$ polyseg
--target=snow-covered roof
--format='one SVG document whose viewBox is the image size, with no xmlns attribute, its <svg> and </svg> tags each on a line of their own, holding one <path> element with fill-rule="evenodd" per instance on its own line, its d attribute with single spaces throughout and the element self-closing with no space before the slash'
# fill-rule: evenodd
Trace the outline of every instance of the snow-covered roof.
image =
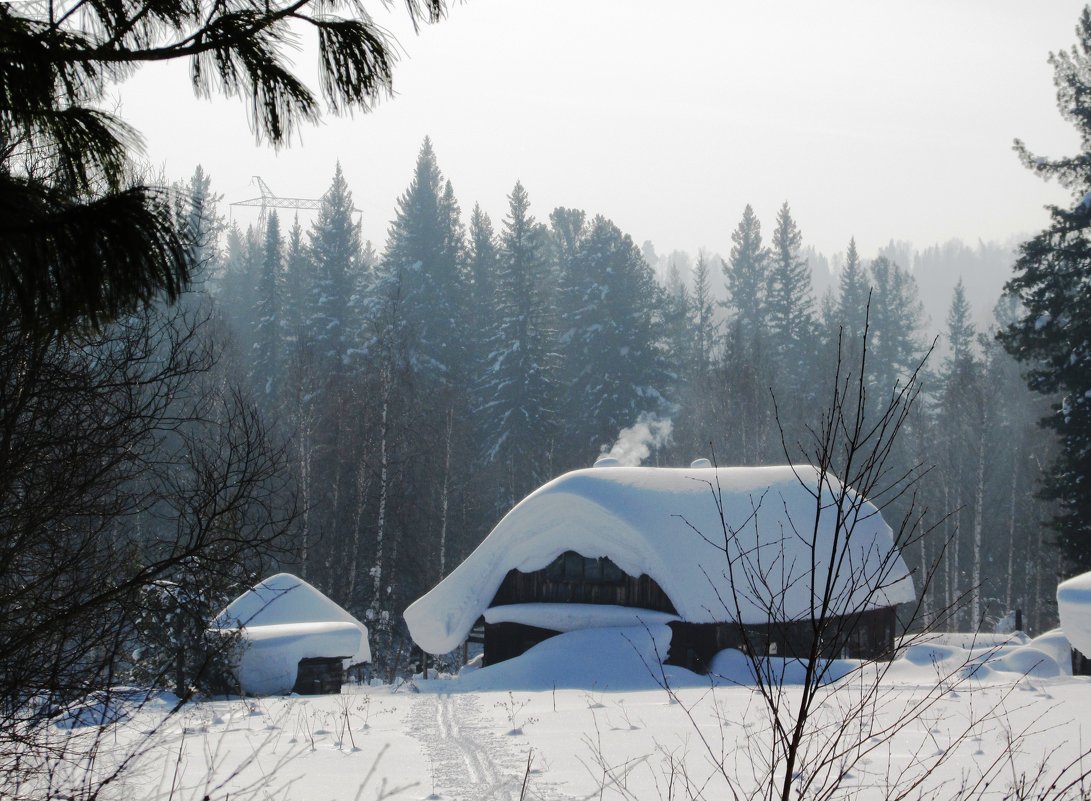
<svg viewBox="0 0 1091 801">
<path fill-rule="evenodd" d="M 299 660 L 305 658 L 328 657 L 346 657 L 349 664 L 371 661 L 371 657 L 366 626 L 306 581 L 288 573 L 279 573 L 263 580 L 227 606 L 211 624 L 215 629 L 241 629 L 244 646 L 238 667 L 238 676 L 245 692 L 261 695 L 287 691 L 294 685 Z"/>
<path fill-rule="evenodd" d="M 834 498 L 842 485 L 830 474 L 823 479 L 822 510 L 816 525 L 816 492 L 820 483 L 819 472 L 810 466 L 694 468 L 603 467 L 568 472 L 542 487 L 517 504 L 458 568 L 404 612 L 413 639 L 427 651 L 440 654 L 456 647 L 487 608 L 510 569 L 531 572 L 542 569 L 567 550 L 589 557 L 607 557 L 631 576 L 647 574 L 665 591 L 683 621 L 699 623 L 738 619 L 747 623 L 768 623 L 771 604 L 778 619 L 806 619 L 812 616 L 811 584 L 821 592 L 829 556 L 836 553 L 832 614 L 854 612 L 915 600 L 910 572 L 895 548 L 892 532 L 873 505 L 849 490 L 843 507 L 846 523 L 836 533 Z M 730 571 L 722 547 L 725 538 L 713 489 L 718 487 L 728 530 L 734 533 L 729 550 L 733 556 L 745 555 Z M 763 582 L 748 582 L 760 572 L 768 578 Z M 739 599 L 736 614 L 730 574 Z M 810 581 L 811 570 L 820 580 Z"/>
<path fill-rule="evenodd" d="M 1058 608 L 1061 628 L 1073 646 L 1086 656 L 1091 658 L 1091 571 L 1059 583 L 1057 590 Z"/>
</svg>

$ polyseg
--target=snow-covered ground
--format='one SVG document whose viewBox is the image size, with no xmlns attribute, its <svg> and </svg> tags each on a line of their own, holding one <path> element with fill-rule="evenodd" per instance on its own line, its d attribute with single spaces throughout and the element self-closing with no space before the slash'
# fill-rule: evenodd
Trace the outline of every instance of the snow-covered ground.
<svg viewBox="0 0 1091 801">
<path fill-rule="evenodd" d="M 730 783 L 744 796 L 766 778 L 773 742 L 769 715 L 742 655 L 724 652 L 716 661 L 717 681 L 672 667 L 661 672 L 655 659 L 664 631 L 641 628 L 576 631 L 547 640 L 518 659 L 448 679 L 417 680 L 396 686 L 350 687 L 340 696 L 271 698 L 194 703 L 169 716 L 169 698 L 149 704 L 117 723 L 109 742 L 119 755 L 136 741 L 149 744 L 135 769 L 109 791 L 118 797 L 233 798 L 352 799 L 593 799 L 731 798 Z M 822 689 L 795 782 L 801 786 L 828 768 L 820 784 L 840 781 L 842 798 L 888 798 L 892 785 L 911 786 L 909 798 L 954 798 L 961 788 L 977 788 L 974 797 L 998 797 L 1022 773 L 1044 790 L 1066 764 L 1076 762 L 1068 777 L 1091 769 L 1091 760 L 1078 760 L 1091 746 L 1091 679 L 1071 676 L 1067 640 L 1057 631 L 1035 640 L 972 650 L 942 641 L 911 646 L 880 676 L 876 667 L 837 662 Z M 772 661 L 770 668 L 784 677 L 785 703 L 799 703 L 801 666 Z M 1079 785 L 1064 790 L 1060 797 L 1079 797 Z"/>
</svg>

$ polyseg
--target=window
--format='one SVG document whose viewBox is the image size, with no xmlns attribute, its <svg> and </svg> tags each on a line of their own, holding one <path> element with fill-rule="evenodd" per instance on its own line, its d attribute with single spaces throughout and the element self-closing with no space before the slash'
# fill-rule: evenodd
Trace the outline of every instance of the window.
<svg viewBox="0 0 1091 801">
<path fill-rule="evenodd" d="M 568 551 L 560 556 L 544 569 L 544 577 L 550 581 L 567 582 L 619 584 L 625 580 L 625 573 L 607 557 L 585 557 L 573 551 Z"/>
</svg>

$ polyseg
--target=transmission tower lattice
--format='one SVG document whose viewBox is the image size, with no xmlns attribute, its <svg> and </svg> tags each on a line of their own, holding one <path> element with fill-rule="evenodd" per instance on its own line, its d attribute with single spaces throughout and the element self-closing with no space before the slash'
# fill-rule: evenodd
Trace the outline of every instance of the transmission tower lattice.
<svg viewBox="0 0 1091 801">
<path fill-rule="evenodd" d="M 259 176 L 253 176 L 253 181 L 257 183 L 260 193 L 259 197 L 231 203 L 231 207 L 260 207 L 259 220 L 259 227 L 263 227 L 267 220 L 269 210 L 275 208 L 287 208 L 299 210 L 319 210 L 324 196 L 316 199 L 280 197 L 274 194 L 263 179 Z M 355 213 L 360 213 L 360 209 L 354 207 L 351 211 Z"/>
</svg>

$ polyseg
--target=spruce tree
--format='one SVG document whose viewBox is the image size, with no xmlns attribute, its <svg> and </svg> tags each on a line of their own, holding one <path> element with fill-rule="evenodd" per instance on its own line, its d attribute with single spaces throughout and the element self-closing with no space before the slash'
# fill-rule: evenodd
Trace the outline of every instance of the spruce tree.
<svg viewBox="0 0 1091 801">
<path fill-rule="evenodd" d="M 1050 208 L 1050 226 L 1023 244 L 1007 289 L 1020 298 L 1026 312 L 999 334 L 1004 347 L 1027 368 L 1026 379 L 1031 389 L 1053 398 L 1052 411 L 1041 423 L 1058 435 L 1062 452 L 1049 468 L 1043 492 L 1056 506 L 1052 522 L 1065 555 L 1076 572 L 1091 569 L 1091 153 L 1091 9 L 1084 8 L 1077 27 L 1078 43 L 1069 51 L 1050 54 L 1058 105 L 1063 117 L 1073 124 L 1081 138 L 1082 152 L 1072 157 L 1049 159 L 1034 156 L 1019 140 L 1015 145 L 1025 164 L 1045 179 L 1055 179 L 1072 194 L 1072 209 Z"/>
<path fill-rule="evenodd" d="M 768 253 L 762 245 L 761 226 L 751 206 L 747 204 L 740 222 L 732 236 L 733 245 L 729 262 L 721 262 L 730 296 L 728 304 L 734 311 L 734 318 L 738 323 L 740 339 L 745 341 L 753 337 L 763 325 L 766 299 Z"/>
<path fill-rule="evenodd" d="M 494 300 L 497 318 L 481 383 L 480 400 L 481 439 L 486 463 L 502 465 L 503 502 L 508 508 L 545 479 L 556 409 L 556 358 L 554 350 L 555 319 L 549 270 L 544 251 L 544 233 L 529 212 L 529 199 L 523 185 L 517 182 L 509 198 L 509 211 L 501 234 Z"/>
<path fill-rule="evenodd" d="M 595 217 L 579 244 L 561 290 L 562 315 L 561 345 L 566 392 L 566 456 L 571 466 L 583 466 L 623 428 L 633 425 L 641 414 L 663 412 L 668 404 L 663 394 L 669 382 L 659 330 L 662 308 L 659 289 L 651 270 L 630 237 L 601 215 Z"/>
<path fill-rule="evenodd" d="M 968 302 L 963 282 L 960 277 L 954 289 L 947 317 L 947 336 L 950 352 L 948 358 L 951 363 L 957 363 L 969 356 L 973 345 L 976 334 L 972 319 L 972 311 Z"/>
<path fill-rule="evenodd" d="M 919 331 L 923 310 L 915 281 L 907 271 L 883 256 L 872 261 L 870 270 L 873 287 L 871 306 L 869 344 L 872 388 L 871 398 L 876 406 L 884 406 L 896 384 L 904 385 L 908 377 L 917 366 L 923 349 Z"/>
<path fill-rule="evenodd" d="M 385 250 L 379 270 L 378 294 L 385 299 L 400 297 L 402 337 L 407 344 L 414 367 L 431 378 L 454 381 L 462 369 L 466 296 L 464 268 L 465 246 L 458 205 L 451 184 L 442 177 L 430 139 L 425 138 L 419 153 L 410 186 L 398 200 L 395 218 L 391 225 Z"/>
<path fill-rule="evenodd" d="M 780 356 L 789 362 L 784 366 L 791 372 L 801 372 L 804 367 L 803 358 L 812 342 L 815 331 L 814 302 L 810 273 L 806 260 L 800 254 L 802 236 L 791 214 L 789 206 L 786 201 L 778 212 L 776 225 L 770 246 L 766 307 L 766 315 L 772 343 Z"/>
<path fill-rule="evenodd" d="M 712 298 L 712 291 L 708 257 L 701 251 L 695 269 L 692 302 L 693 341 L 694 347 L 695 368 L 699 376 L 703 378 L 709 369 L 713 359 L 719 335 L 717 322 L 714 317 L 714 302 Z"/>
<path fill-rule="evenodd" d="M 329 189 L 322 198 L 318 214 L 309 234 L 309 250 L 314 272 L 306 324 L 318 354 L 333 370 L 340 370 L 356 324 L 349 316 L 349 305 L 361 251 L 359 224 L 353 219 L 354 207 L 351 194 L 338 163 Z"/>
<path fill-rule="evenodd" d="M 16 303 L 16 311 L 29 329 L 45 323 L 68 327 L 83 319 L 98 324 L 162 295 L 174 300 L 192 278 L 193 248 L 174 222 L 169 193 L 137 182 L 133 177 L 140 137 L 114 110 L 108 110 L 112 86 L 149 61 L 176 61 L 188 64 L 195 94 L 206 97 L 213 91 L 245 100 L 256 136 L 277 145 L 289 143 L 300 124 L 319 120 L 323 104 L 334 113 L 369 108 L 380 97 L 390 93 L 395 54 L 390 37 L 361 7 L 308 1 L 248 0 L 211 4 L 160 0 L 150 2 L 82 4 L 59 11 L 48 4 L 4 4 L 0 16 L 3 32 L 0 63 L 0 192 L 5 210 L 0 251 L 0 296 Z M 315 31 L 319 57 L 314 82 L 298 75 L 285 51 L 301 26 Z M 407 4 L 413 22 L 438 20 L 446 10 L 439 0 Z"/>
<path fill-rule="evenodd" d="M 284 259 L 283 246 L 278 217 L 274 210 L 268 217 L 256 296 L 254 319 L 255 324 L 252 369 L 253 382 L 256 389 L 265 396 L 271 396 L 280 377 L 282 358 L 283 263 Z"/>
<path fill-rule="evenodd" d="M 491 330 L 495 321 L 496 309 L 494 298 L 498 277 L 499 261 L 496 237 L 492 223 L 489 217 L 481 208 L 479 204 L 475 204 L 471 217 L 469 233 L 468 279 L 471 315 L 479 332 L 487 332 Z M 470 339 L 481 339 L 481 333 Z"/>
<path fill-rule="evenodd" d="M 688 288 L 681 278 L 677 265 L 672 261 L 669 266 L 667 280 L 664 290 L 664 307 L 663 320 L 667 349 L 671 355 L 672 369 L 676 377 L 675 386 L 679 388 L 685 387 L 692 378 L 696 347 L 693 327 L 694 301 Z"/>
<path fill-rule="evenodd" d="M 765 313 L 769 347 L 774 379 L 773 391 L 780 417 L 779 423 L 789 441 L 797 441 L 801 432 L 820 411 L 815 405 L 817 397 L 816 387 L 821 378 L 818 341 L 810 268 L 801 254 L 802 235 L 791 214 L 789 205 L 786 201 L 778 212 L 776 225 L 770 243 L 768 280 Z"/>
<path fill-rule="evenodd" d="M 305 326 L 311 293 L 310 285 L 313 278 L 313 269 L 304 237 L 304 233 L 297 214 L 287 236 L 284 261 L 284 311 L 281 320 L 285 342 L 296 348 L 301 347 L 308 339 Z"/>
<path fill-rule="evenodd" d="M 843 341 L 850 343 L 860 341 L 863 335 L 871 289 L 865 269 L 859 257 L 853 237 L 848 246 L 845 263 L 839 278 L 836 311 L 838 324 L 843 327 Z"/>
</svg>

